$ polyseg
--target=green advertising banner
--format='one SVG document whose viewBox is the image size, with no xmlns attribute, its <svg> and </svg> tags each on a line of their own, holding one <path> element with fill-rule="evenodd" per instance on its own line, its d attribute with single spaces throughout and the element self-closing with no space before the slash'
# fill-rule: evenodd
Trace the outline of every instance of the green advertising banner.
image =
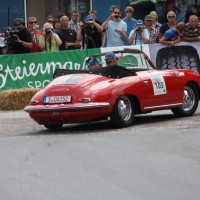
<svg viewBox="0 0 200 200">
<path fill-rule="evenodd" d="M 47 52 L 24 54 L 2 55 L 0 57 L 0 92 L 4 90 L 11 89 L 24 88 L 22 87 L 29 88 L 41 88 L 45 86 L 49 83 L 52 78 L 55 69 L 61 68 L 66 69 L 84 69 L 85 64 L 85 60 L 90 56 L 96 54 L 98 54 L 102 51 L 99 49 L 86 49 L 82 50 L 75 50 L 67 51 L 53 52 L 45 53 Z"/>
<path fill-rule="evenodd" d="M 126 48 L 137 49 L 141 50 L 147 54 L 151 58 L 152 62 L 156 65 L 157 55 L 160 49 L 166 48 L 168 46 L 159 44 L 149 45 L 148 44 L 144 45 L 122 46 L 116 47 L 110 47 L 98 49 L 70 50 L 65 51 L 53 52 L 45 53 L 47 52 L 24 54 L 0 55 L 0 93 L 4 90 L 10 89 L 29 88 L 42 88 L 46 86 L 52 79 L 53 74 L 55 70 L 59 68 L 68 69 L 83 70 L 85 66 L 85 62 L 90 56 L 111 51 L 120 51 Z M 191 43 L 182 42 L 175 46 L 182 46 L 188 45 L 193 46 L 199 54 L 200 50 L 199 43 L 195 42 Z M 119 64 L 124 63 L 126 59 L 117 61 Z M 198 64 L 199 62 L 199 55 L 191 57 L 191 58 L 196 57 L 198 58 Z"/>
</svg>

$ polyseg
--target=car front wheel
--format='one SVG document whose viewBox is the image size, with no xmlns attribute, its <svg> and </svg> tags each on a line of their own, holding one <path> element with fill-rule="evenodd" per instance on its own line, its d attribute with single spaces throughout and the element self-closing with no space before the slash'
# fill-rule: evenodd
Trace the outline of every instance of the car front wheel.
<svg viewBox="0 0 200 200">
<path fill-rule="evenodd" d="M 110 116 L 111 122 L 114 126 L 119 128 L 126 127 L 127 127 L 133 124 L 134 118 L 134 109 L 133 102 L 130 96 L 122 96 L 120 97 L 119 97 L 115 104 L 112 112 Z"/>
<path fill-rule="evenodd" d="M 184 101 L 182 107 L 173 108 L 171 109 L 174 114 L 181 117 L 193 115 L 196 110 L 198 106 L 199 100 L 199 94 L 197 88 L 194 84 L 190 83 L 189 84 L 185 86 L 184 91 Z"/>
</svg>

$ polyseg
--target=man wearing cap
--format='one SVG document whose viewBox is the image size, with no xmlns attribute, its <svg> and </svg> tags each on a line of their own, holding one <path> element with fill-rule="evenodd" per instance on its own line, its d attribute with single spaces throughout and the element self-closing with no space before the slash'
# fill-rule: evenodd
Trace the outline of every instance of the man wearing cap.
<svg viewBox="0 0 200 200">
<path fill-rule="evenodd" d="M 84 22 L 81 26 L 81 32 L 82 42 L 82 46 L 84 49 L 93 48 L 99 48 L 100 46 L 98 41 L 97 43 L 98 38 L 96 38 L 97 34 L 101 33 L 103 30 L 103 29 L 100 24 L 97 23 L 94 18 L 93 15 L 87 15 Z"/>
<path fill-rule="evenodd" d="M 105 68 L 107 70 L 103 72 L 101 72 L 101 75 L 105 74 L 104 75 L 112 78 L 116 78 L 128 76 L 131 76 L 136 73 L 134 73 L 128 70 L 123 66 L 118 65 L 118 59 L 115 54 L 114 52 L 109 52 L 105 54 L 105 61 L 107 65 Z"/>
<path fill-rule="evenodd" d="M 13 22 L 13 24 L 15 28 L 17 31 L 13 36 L 15 37 L 13 41 L 12 49 L 10 50 L 13 52 L 6 52 L 8 53 L 12 53 L 16 54 L 23 53 L 30 53 L 30 51 L 33 45 L 32 42 L 32 38 L 31 34 L 25 26 L 25 24 L 24 20 L 20 18 L 16 18 Z"/>
<path fill-rule="evenodd" d="M 149 41 L 149 34 L 148 30 L 144 27 L 143 21 L 139 19 L 140 20 L 137 20 L 135 28 L 130 32 L 129 36 L 128 41 L 130 45 L 138 45 L 147 44 Z"/>
<path fill-rule="evenodd" d="M 145 18 L 145 27 L 149 32 L 149 44 L 152 44 L 159 43 L 160 35 L 160 33 L 159 28 L 153 27 L 153 17 L 150 15 L 146 15 Z"/>
<path fill-rule="evenodd" d="M 101 28 L 96 30 L 98 31 L 93 32 L 92 37 L 96 46 L 96 48 L 100 48 L 102 44 L 102 36 L 103 28 L 101 27 L 102 23 L 101 22 L 97 20 L 97 11 L 95 10 L 91 10 L 87 13 L 92 16 L 95 22 L 99 25 L 101 26 L 97 28 Z"/>
<path fill-rule="evenodd" d="M 126 40 L 127 24 L 123 21 L 121 19 L 121 9 L 119 6 L 115 6 L 113 9 L 113 12 L 109 17 L 102 25 L 103 28 L 106 32 L 107 43 L 107 47 L 124 46 L 124 41 Z"/>
<path fill-rule="evenodd" d="M 77 35 L 76 31 L 70 28 L 69 27 L 69 18 L 67 16 L 63 16 L 60 18 L 61 24 L 61 29 L 58 33 L 58 35 L 62 41 L 62 43 L 59 47 L 60 50 L 69 50 L 80 49 L 80 45 L 81 41 L 77 39 Z"/>
<path fill-rule="evenodd" d="M 114 53 L 115 52 L 109 52 L 105 54 L 105 61 L 108 67 L 109 66 L 116 66 L 118 63 L 118 59 Z"/>
<path fill-rule="evenodd" d="M 125 9 L 126 16 L 122 19 L 127 25 L 127 30 L 126 39 L 124 43 L 124 45 L 129 45 L 128 40 L 129 35 L 131 31 L 132 30 L 133 30 L 136 24 L 136 22 L 137 20 L 132 17 L 134 12 L 134 11 L 133 7 L 129 6 L 128 5 Z"/>
<path fill-rule="evenodd" d="M 89 71 L 91 69 L 98 69 L 102 67 L 102 63 L 99 59 L 95 58 L 91 58 L 88 62 L 88 67 Z"/>
</svg>

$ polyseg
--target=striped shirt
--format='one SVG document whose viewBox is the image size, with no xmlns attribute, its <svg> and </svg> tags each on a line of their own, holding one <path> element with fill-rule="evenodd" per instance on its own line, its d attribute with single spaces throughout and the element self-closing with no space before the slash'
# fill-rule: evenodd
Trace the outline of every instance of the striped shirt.
<svg viewBox="0 0 200 200">
<path fill-rule="evenodd" d="M 160 37 L 160 32 L 159 28 L 155 28 L 151 27 L 149 31 L 148 29 L 149 33 L 149 44 L 159 43 Z"/>
<path fill-rule="evenodd" d="M 197 27 L 194 29 L 191 27 L 189 23 L 188 24 L 187 22 L 186 27 L 184 34 L 184 37 L 190 37 L 188 38 L 196 37 L 200 36 L 200 23 L 198 23 Z"/>
<path fill-rule="evenodd" d="M 74 30 L 77 34 L 80 29 L 79 23 L 75 23 L 71 20 L 70 19 L 68 26 L 69 28 L 73 30 Z"/>
</svg>

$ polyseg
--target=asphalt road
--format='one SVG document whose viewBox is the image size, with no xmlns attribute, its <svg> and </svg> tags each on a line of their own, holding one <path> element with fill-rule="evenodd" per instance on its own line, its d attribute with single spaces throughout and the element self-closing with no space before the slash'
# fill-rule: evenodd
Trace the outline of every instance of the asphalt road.
<svg viewBox="0 0 200 200">
<path fill-rule="evenodd" d="M 175 118 L 170 111 L 155 112 L 155 113 L 136 117 L 134 125 L 130 127 L 121 129 L 111 129 L 109 122 L 65 126 L 60 131 L 54 132 L 46 130 L 43 126 L 39 126 L 28 117 L 28 114 L 22 111 L 10 111 L 8 112 L 0 111 L 0 158 L 1 162 L 0 167 L 0 199 L 5 200 L 86 200 L 186 200 L 199 200 L 200 194 L 200 122 L 200 108 L 194 116 L 186 118 Z"/>
</svg>

